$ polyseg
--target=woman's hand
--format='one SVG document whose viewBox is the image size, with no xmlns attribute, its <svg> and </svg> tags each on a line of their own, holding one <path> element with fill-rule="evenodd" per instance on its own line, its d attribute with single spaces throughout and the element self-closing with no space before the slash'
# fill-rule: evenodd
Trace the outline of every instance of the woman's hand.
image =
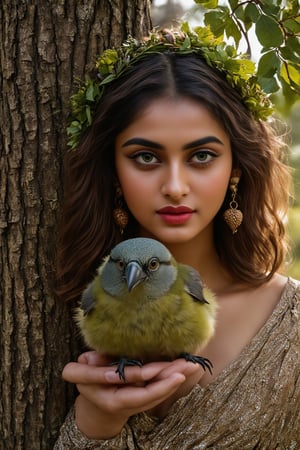
<svg viewBox="0 0 300 450">
<path fill-rule="evenodd" d="M 107 366 L 111 361 L 107 358 L 94 352 L 87 352 L 79 356 L 77 363 L 68 363 L 64 369 L 63 376 L 65 380 L 76 384 L 80 393 L 76 402 L 76 422 L 79 429 L 90 438 L 97 439 L 108 439 L 117 435 L 126 423 L 129 417 L 140 412 L 151 410 L 151 414 L 161 417 L 165 415 L 172 404 L 180 397 L 187 394 L 198 381 L 203 373 L 203 369 L 197 365 L 180 359 L 170 362 L 156 362 L 147 364 L 141 367 L 126 367 L 126 383 L 121 381 L 113 366 Z"/>
</svg>

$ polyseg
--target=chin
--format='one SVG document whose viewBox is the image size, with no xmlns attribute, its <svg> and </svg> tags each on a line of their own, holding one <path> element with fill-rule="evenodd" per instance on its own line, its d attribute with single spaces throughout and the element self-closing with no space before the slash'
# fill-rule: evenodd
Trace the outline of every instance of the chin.
<svg viewBox="0 0 300 450">
<path fill-rule="evenodd" d="M 159 228 L 156 233 L 156 230 L 149 230 L 141 227 L 139 235 L 143 237 L 155 239 L 167 245 L 184 244 L 190 242 L 194 240 L 196 241 L 200 238 L 203 233 L 203 239 L 207 239 L 207 227 L 203 229 L 191 230 L 186 227 L 182 226 L 175 227 L 171 227 L 163 229 Z"/>
<path fill-rule="evenodd" d="M 199 234 L 197 235 L 193 235 L 186 233 L 176 233 L 172 232 L 174 233 L 165 233 L 160 235 L 155 238 L 163 243 L 170 245 L 181 244 L 185 244 L 191 241 L 196 240 L 199 238 Z"/>
</svg>

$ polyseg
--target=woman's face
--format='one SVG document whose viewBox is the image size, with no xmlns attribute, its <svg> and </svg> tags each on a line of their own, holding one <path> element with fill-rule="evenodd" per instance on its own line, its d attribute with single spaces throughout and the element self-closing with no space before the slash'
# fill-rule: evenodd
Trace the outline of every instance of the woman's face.
<svg viewBox="0 0 300 450">
<path fill-rule="evenodd" d="M 130 211 L 140 225 L 140 235 L 155 238 L 166 244 L 182 243 L 207 236 L 207 230 L 212 237 L 213 219 L 221 206 L 227 191 L 232 168 L 232 155 L 229 137 L 221 125 L 204 106 L 190 99 L 162 99 L 154 101 L 124 130 L 116 137 L 115 152 L 116 171 L 124 197 Z"/>
</svg>

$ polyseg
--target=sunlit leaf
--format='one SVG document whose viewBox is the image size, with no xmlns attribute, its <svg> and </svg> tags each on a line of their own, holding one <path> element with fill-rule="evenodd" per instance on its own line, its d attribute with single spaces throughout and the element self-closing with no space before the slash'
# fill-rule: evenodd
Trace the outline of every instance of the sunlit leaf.
<svg viewBox="0 0 300 450">
<path fill-rule="evenodd" d="M 225 68 L 230 71 L 241 74 L 244 78 L 253 74 L 255 69 L 255 65 L 253 61 L 248 59 L 240 60 L 227 59 L 224 63 Z"/>
<path fill-rule="evenodd" d="M 218 4 L 218 0 L 194 0 L 196 4 L 199 4 L 205 8 L 209 9 L 213 9 L 217 8 Z"/>
<path fill-rule="evenodd" d="M 225 26 L 225 22 L 223 13 L 219 11 L 210 11 L 205 14 L 204 19 L 205 25 L 209 25 L 211 29 L 215 36 L 221 36 L 224 32 Z"/>
<path fill-rule="evenodd" d="M 290 64 L 284 64 L 282 66 L 280 74 L 284 81 L 288 84 L 295 84 L 295 85 L 299 90 L 300 88 L 300 63 L 298 68 Z"/>
</svg>

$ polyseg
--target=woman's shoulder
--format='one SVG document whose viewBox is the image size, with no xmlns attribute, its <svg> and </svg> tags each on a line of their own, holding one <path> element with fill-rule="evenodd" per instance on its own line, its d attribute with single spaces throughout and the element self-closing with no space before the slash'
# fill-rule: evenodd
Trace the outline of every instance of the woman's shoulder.
<svg viewBox="0 0 300 450">
<path fill-rule="evenodd" d="M 287 281 L 285 288 L 282 295 L 283 298 L 289 305 L 292 313 L 300 319 L 300 281 L 290 277 Z"/>
<path fill-rule="evenodd" d="M 296 294 L 299 296 L 300 294 L 300 280 L 295 279 L 291 277 L 289 277 L 287 281 L 287 285 L 290 286 L 295 289 Z"/>
<path fill-rule="evenodd" d="M 263 289 L 263 291 L 268 292 L 268 286 L 269 288 L 269 293 L 274 297 L 278 299 L 278 304 L 284 303 L 297 304 L 299 307 L 300 299 L 300 281 L 291 277 L 284 276 L 279 274 L 275 274 L 271 281 L 267 285 L 267 289 Z"/>
<path fill-rule="evenodd" d="M 287 300 L 291 300 L 293 304 L 294 303 L 300 307 L 300 280 L 290 277 L 288 277 L 283 290 L 281 298 L 283 298 Z"/>
<path fill-rule="evenodd" d="M 300 281 L 293 278 L 289 277 L 286 282 L 279 302 L 273 313 L 273 321 L 276 321 L 278 323 L 278 327 L 285 327 L 287 332 L 292 340 L 296 340 L 299 344 L 300 342 Z"/>
</svg>

